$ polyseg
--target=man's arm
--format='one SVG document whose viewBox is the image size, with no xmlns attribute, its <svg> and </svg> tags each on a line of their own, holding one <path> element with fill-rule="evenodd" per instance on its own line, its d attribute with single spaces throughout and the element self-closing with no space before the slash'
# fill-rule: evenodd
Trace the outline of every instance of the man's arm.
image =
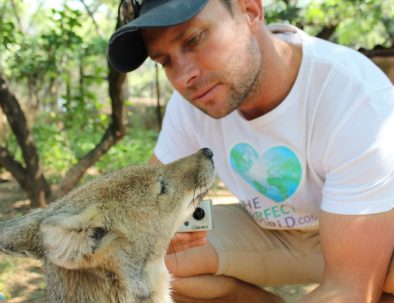
<svg viewBox="0 0 394 303">
<path fill-rule="evenodd" d="M 325 261 L 325 268 L 321 285 L 299 302 L 302 303 L 318 303 L 325 302 L 346 303 L 350 302 L 367 303 L 378 302 L 381 295 L 394 247 L 394 209 L 388 212 L 371 215 L 342 215 L 320 212 L 320 233 L 322 250 Z"/>
</svg>

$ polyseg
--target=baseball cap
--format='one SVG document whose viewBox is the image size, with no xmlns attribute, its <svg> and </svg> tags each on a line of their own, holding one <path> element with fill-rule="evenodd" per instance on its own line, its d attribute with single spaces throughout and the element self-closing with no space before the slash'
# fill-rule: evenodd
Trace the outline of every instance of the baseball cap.
<svg viewBox="0 0 394 303">
<path fill-rule="evenodd" d="M 141 0 L 143 1 L 132 0 L 135 9 L 136 17 L 131 21 L 117 29 L 110 37 L 107 52 L 108 60 L 111 65 L 116 71 L 125 73 L 137 69 L 147 58 L 147 51 L 142 38 L 140 30 L 146 28 L 173 26 L 188 21 L 196 15 L 202 10 L 209 0 Z"/>
</svg>

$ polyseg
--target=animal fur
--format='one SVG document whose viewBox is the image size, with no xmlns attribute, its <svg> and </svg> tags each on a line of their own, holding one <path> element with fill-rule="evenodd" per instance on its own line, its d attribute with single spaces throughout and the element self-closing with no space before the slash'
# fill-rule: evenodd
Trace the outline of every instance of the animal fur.
<svg viewBox="0 0 394 303">
<path fill-rule="evenodd" d="M 102 177 L 78 188 L 45 209 L 41 209 L 22 217 L 0 223 L 0 251 L 12 255 L 34 257 L 42 260 L 47 282 L 46 301 L 56 303 L 90 302 L 99 303 L 172 303 L 169 287 L 171 277 L 164 264 L 164 257 L 171 238 L 186 217 L 193 212 L 196 201 L 204 195 L 213 182 L 214 170 L 211 155 L 204 149 L 195 154 L 169 164 L 156 167 L 148 166 L 137 166 L 126 168 Z"/>
</svg>

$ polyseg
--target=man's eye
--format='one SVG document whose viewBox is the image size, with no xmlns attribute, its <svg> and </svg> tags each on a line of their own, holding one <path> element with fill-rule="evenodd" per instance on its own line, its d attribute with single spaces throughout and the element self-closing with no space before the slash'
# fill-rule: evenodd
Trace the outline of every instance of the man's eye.
<svg viewBox="0 0 394 303">
<path fill-rule="evenodd" d="M 168 66 L 169 62 L 169 60 L 164 60 L 164 61 L 160 63 L 163 68 L 167 66 Z"/>
<path fill-rule="evenodd" d="M 203 32 L 200 32 L 194 36 L 190 39 L 188 41 L 188 46 L 194 46 L 198 45 L 201 40 L 203 36 Z"/>
<path fill-rule="evenodd" d="M 163 67 L 163 68 L 167 67 L 170 63 L 170 58 L 164 57 L 166 58 L 162 57 L 164 58 L 161 58 L 157 60 L 155 60 L 156 62 L 157 63 Z"/>
</svg>

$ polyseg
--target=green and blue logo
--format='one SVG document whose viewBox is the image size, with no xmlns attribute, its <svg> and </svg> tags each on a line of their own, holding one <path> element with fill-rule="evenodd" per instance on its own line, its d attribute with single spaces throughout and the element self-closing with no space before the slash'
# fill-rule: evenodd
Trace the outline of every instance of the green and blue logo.
<svg viewBox="0 0 394 303">
<path fill-rule="evenodd" d="M 300 184 L 302 176 L 302 169 L 300 161 L 294 152 L 286 146 L 278 146 L 272 147 L 267 150 L 261 155 L 249 144 L 245 143 L 238 143 L 230 150 L 230 162 L 233 169 L 240 176 L 257 191 L 272 200 L 279 203 L 285 201 L 295 193 Z"/>
</svg>

